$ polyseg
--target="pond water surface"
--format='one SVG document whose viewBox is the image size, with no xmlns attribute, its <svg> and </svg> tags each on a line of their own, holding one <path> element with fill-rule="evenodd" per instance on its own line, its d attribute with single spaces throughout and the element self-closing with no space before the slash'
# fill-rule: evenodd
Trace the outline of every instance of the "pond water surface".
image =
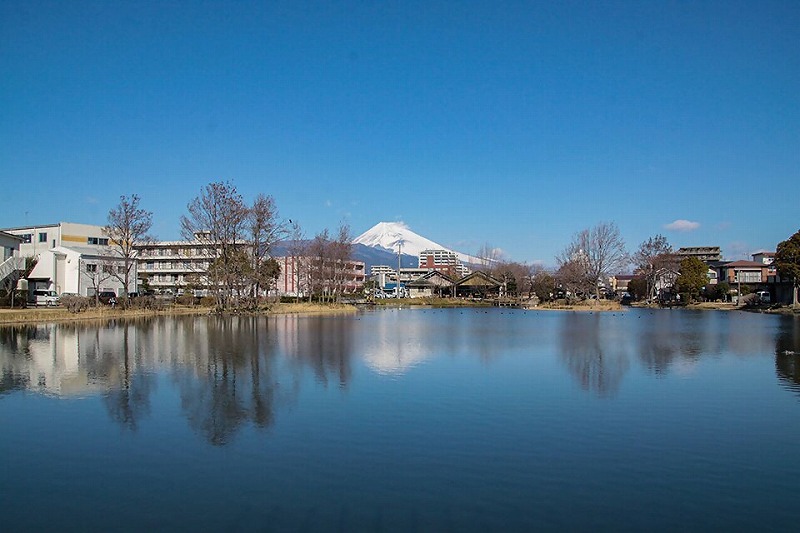
<svg viewBox="0 0 800 533">
<path fill-rule="evenodd" d="M 177 318 L 0 328 L 0 514 L 3 531 L 94 530 L 464 531 L 557 529 L 672 530 L 790 530 L 800 519 L 800 354 L 800 321 L 796 318 L 742 313 L 638 310 L 603 314 L 486 309 L 385 309 L 348 316 L 309 317 Z"/>
</svg>

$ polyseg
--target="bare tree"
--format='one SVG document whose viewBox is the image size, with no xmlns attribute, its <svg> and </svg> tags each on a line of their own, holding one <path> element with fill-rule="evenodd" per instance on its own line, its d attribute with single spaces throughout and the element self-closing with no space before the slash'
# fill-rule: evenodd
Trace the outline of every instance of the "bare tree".
<svg viewBox="0 0 800 533">
<path fill-rule="evenodd" d="M 566 294 L 567 299 L 571 299 L 580 296 L 584 297 L 589 293 L 597 289 L 597 278 L 592 278 L 588 268 L 587 262 L 583 256 L 579 254 L 568 258 L 564 257 L 559 258 L 560 266 L 555 275 L 558 284 L 562 287 Z"/>
<path fill-rule="evenodd" d="M 351 265 L 352 253 L 352 238 L 349 225 L 342 221 L 337 231 L 336 239 L 330 243 L 333 286 L 336 301 L 339 302 L 342 294 L 346 287 L 346 280 L 347 274 Z"/>
<path fill-rule="evenodd" d="M 580 286 L 593 286 L 596 298 L 599 298 L 599 281 L 610 274 L 625 268 L 629 260 L 625 248 L 624 241 L 620 235 L 618 227 L 612 222 L 602 222 L 592 228 L 584 230 L 576 234 L 572 241 L 557 259 L 565 277 L 573 282 L 579 282 Z"/>
<path fill-rule="evenodd" d="M 101 256 L 94 260 L 80 260 L 79 271 L 79 276 L 83 276 L 94 293 L 95 305 L 99 306 L 100 302 L 99 297 L 104 282 L 114 277 L 114 262 L 109 256 Z"/>
<path fill-rule="evenodd" d="M 674 270 L 678 270 L 679 262 L 677 256 L 673 254 L 672 249 L 665 237 L 659 234 L 641 243 L 637 251 L 632 258 L 637 273 L 643 276 L 646 281 L 647 298 L 652 299 L 655 295 L 656 279 L 658 272 L 665 268 L 669 268 Z"/>
<path fill-rule="evenodd" d="M 201 189 L 201 194 L 187 205 L 188 214 L 181 217 L 182 233 L 187 240 L 197 240 L 205 244 L 208 254 L 212 259 L 212 266 L 209 270 L 209 283 L 217 298 L 217 306 L 220 310 L 229 308 L 233 303 L 233 296 L 239 293 L 241 276 L 243 272 L 241 248 L 247 245 L 245 239 L 249 210 L 235 186 L 226 182 L 214 182 Z"/>
<path fill-rule="evenodd" d="M 329 276 L 331 248 L 328 229 L 327 228 L 316 235 L 309 245 L 308 250 L 309 261 L 307 275 L 309 290 L 309 301 L 311 301 L 313 295 L 317 294 L 321 300 L 325 299 L 330 288 L 328 281 Z"/>
<path fill-rule="evenodd" d="M 279 220 L 276 206 L 273 197 L 259 194 L 249 211 L 248 223 L 252 248 L 252 295 L 256 304 L 262 290 L 269 290 L 280 271 L 278 263 L 272 258 L 272 248 L 275 243 L 286 236 L 286 225 Z M 278 271 L 274 270 L 277 265 Z"/>
<path fill-rule="evenodd" d="M 495 264 L 491 271 L 491 275 L 497 279 L 502 283 L 504 294 L 516 296 L 529 296 L 531 289 L 531 285 L 532 271 L 530 266 L 525 264 L 511 261 L 506 263 L 506 261 Z"/>
<path fill-rule="evenodd" d="M 287 251 L 291 260 L 291 267 L 293 279 L 293 284 L 295 287 L 296 301 L 299 301 L 301 293 L 308 289 L 305 282 L 307 274 L 307 268 L 308 262 L 306 257 L 308 248 L 303 231 L 299 223 L 290 219 L 289 222 L 288 233 L 289 241 Z"/>
<path fill-rule="evenodd" d="M 478 258 L 480 259 L 481 267 L 488 271 L 492 271 L 500 262 L 502 255 L 501 251 L 487 242 L 480 246 L 477 253 Z"/>
<path fill-rule="evenodd" d="M 110 210 L 107 219 L 108 223 L 103 230 L 110 240 L 109 244 L 122 264 L 122 269 L 115 268 L 112 275 L 122 283 L 125 297 L 130 293 L 130 276 L 136 264 L 137 247 L 153 240 L 149 235 L 152 224 L 152 213 L 139 207 L 140 197 L 135 194 L 130 197 L 120 195 L 120 201 L 118 205 Z"/>
</svg>

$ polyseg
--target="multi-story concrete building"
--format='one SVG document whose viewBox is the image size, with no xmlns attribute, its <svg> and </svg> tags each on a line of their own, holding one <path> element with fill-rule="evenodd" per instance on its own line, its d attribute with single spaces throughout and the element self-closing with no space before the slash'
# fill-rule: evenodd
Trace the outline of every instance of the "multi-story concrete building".
<svg viewBox="0 0 800 533">
<path fill-rule="evenodd" d="M 462 264 L 455 253 L 444 249 L 429 249 L 422 251 L 419 255 L 419 267 L 428 271 L 435 270 L 442 272 L 455 279 L 460 278 L 469 274 L 469 270 Z"/>
<path fill-rule="evenodd" d="M 335 286 L 340 284 L 344 293 L 349 294 L 354 294 L 362 291 L 366 277 L 365 272 L 365 262 L 352 260 L 346 262 L 342 268 L 340 263 L 336 268 L 328 267 L 321 269 L 315 265 L 314 258 L 306 256 L 281 256 L 274 258 L 280 266 L 280 272 L 276 285 L 277 292 L 282 295 L 305 297 L 313 290 L 311 285 L 315 286 L 316 290 L 331 291 Z M 340 282 L 335 281 L 334 277 L 341 278 Z"/>
<path fill-rule="evenodd" d="M 695 257 L 705 262 L 714 262 L 722 260 L 721 248 L 717 246 L 704 246 L 702 247 L 681 247 L 676 253 L 681 259 L 687 257 Z"/>
<path fill-rule="evenodd" d="M 2 231 L 20 237 L 19 257 L 31 257 L 36 260 L 36 264 L 28 276 L 30 292 L 37 289 L 52 290 L 60 294 L 71 293 L 90 296 L 98 292 L 113 292 L 118 295 L 122 295 L 124 285 L 121 280 L 124 276 L 124 267 L 118 253 L 114 249 L 102 226 L 63 222 L 52 224 L 8 228 Z M 134 267 L 129 276 L 129 290 L 136 291 L 136 272 Z"/>
<path fill-rule="evenodd" d="M 190 241 L 163 241 L 147 243 L 137 247 L 137 256 L 139 277 L 141 281 L 151 289 L 159 293 L 172 294 L 182 294 L 186 289 L 204 290 L 208 285 L 208 270 L 217 255 L 214 246 L 202 239 L 197 239 Z"/>
</svg>

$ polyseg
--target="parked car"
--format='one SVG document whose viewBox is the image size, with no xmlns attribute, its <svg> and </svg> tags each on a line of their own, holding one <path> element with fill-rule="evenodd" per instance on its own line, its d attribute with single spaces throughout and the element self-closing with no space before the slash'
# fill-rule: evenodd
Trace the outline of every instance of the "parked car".
<svg viewBox="0 0 800 533">
<path fill-rule="evenodd" d="M 756 294 L 760 303 L 764 303 L 766 304 L 771 303 L 771 296 L 769 292 L 767 291 L 758 291 Z"/>
<path fill-rule="evenodd" d="M 50 290 L 36 289 L 33 294 L 33 299 L 32 303 L 38 306 L 40 305 L 47 306 L 54 306 L 59 304 L 59 297 L 55 291 Z"/>
<path fill-rule="evenodd" d="M 116 305 L 117 301 L 116 294 L 112 291 L 101 291 L 98 296 L 99 301 L 104 304 L 109 305 Z"/>
</svg>

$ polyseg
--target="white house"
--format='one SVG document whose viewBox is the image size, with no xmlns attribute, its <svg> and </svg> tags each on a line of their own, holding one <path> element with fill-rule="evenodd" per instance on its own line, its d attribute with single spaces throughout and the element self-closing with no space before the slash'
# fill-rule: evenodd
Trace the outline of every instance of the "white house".
<svg viewBox="0 0 800 533">
<path fill-rule="evenodd" d="M 30 292 L 37 289 L 52 290 L 59 294 L 68 293 L 91 296 L 96 292 L 111 291 L 118 295 L 122 295 L 124 286 L 120 280 L 124 271 L 124 264 L 101 226 L 63 222 L 54 224 L 9 228 L 2 231 L 20 238 L 19 256 L 36 258 L 36 264 L 28 276 Z M 129 291 L 136 291 L 137 272 L 135 264 L 130 273 L 129 282 Z"/>
<path fill-rule="evenodd" d="M 21 238 L 12 234 L 0 231 L 0 287 L 8 289 L 13 288 L 9 284 L 13 285 L 18 277 L 20 271 L 24 269 L 25 261 L 20 255 L 19 249 L 22 242 Z"/>
</svg>

